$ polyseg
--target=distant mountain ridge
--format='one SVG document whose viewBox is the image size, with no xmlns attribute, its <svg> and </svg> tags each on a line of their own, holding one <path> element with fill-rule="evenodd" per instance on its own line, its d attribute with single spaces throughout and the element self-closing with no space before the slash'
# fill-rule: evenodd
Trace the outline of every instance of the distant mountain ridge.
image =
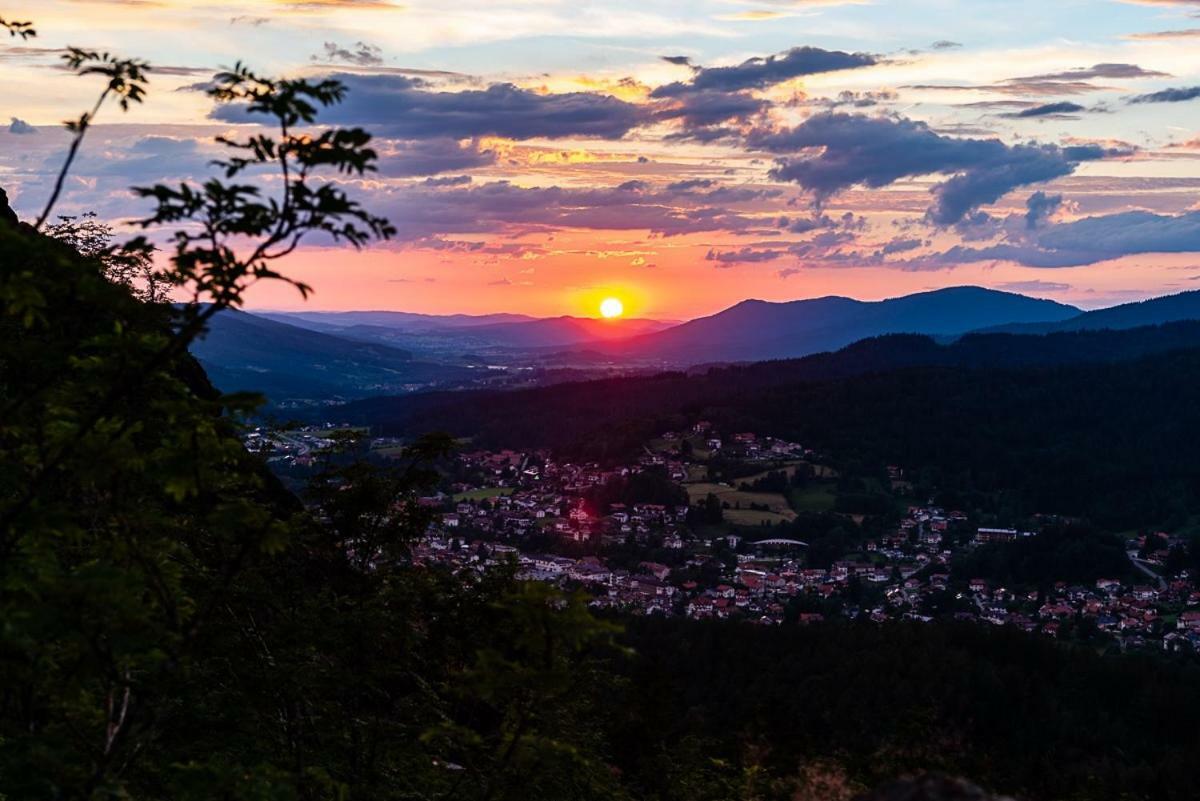
<svg viewBox="0 0 1200 801">
<path fill-rule="evenodd" d="M 1004 324 L 1057 322 L 1077 316 L 1081 310 L 1061 303 L 978 287 L 953 287 L 878 301 L 864 301 L 835 296 L 779 303 L 748 299 L 712 316 L 697 319 L 657 332 L 615 343 L 609 350 L 653 357 L 678 364 L 725 361 L 754 361 L 797 357 L 840 348 L 864 338 L 895 333 L 911 333 L 937 336 L 962 334 L 980 328 Z"/>
<path fill-rule="evenodd" d="M 399 312 L 255 312 L 259 317 L 361 341 L 431 350 L 520 349 L 569 348 L 656 332 L 674 326 L 678 322 L 633 318 L 614 320 L 569 316 L 538 318 L 515 314 L 471 315 L 428 315 Z"/>
<path fill-rule="evenodd" d="M 412 331 L 463 328 L 510 323 L 530 322 L 540 319 L 528 315 L 505 313 L 496 313 L 480 315 L 459 314 L 439 315 L 382 310 L 378 311 L 254 311 L 256 316 L 296 326 L 309 327 L 319 330 L 343 329 L 358 326 L 377 326 Z"/>
<path fill-rule="evenodd" d="M 971 334 L 944 345 L 927 336 L 896 334 L 859 341 L 839 351 L 792 359 L 713 368 L 701 373 L 666 372 L 655 375 L 576 382 L 516 391 L 479 390 L 420 393 L 399 397 L 376 397 L 350 403 L 330 412 L 329 419 L 371 426 L 390 435 L 409 435 L 438 429 L 492 446 L 559 447 L 590 443 L 611 453 L 639 445 L 657 427 L 675 425 L 685 411 L 711 410 L 731 403 L 735 406 L 766 394 L 785 396 L 793 388 L 911 371 L 970 371 L 981 376 L 1015 370 L 1050 371 L 1069 366 L 1125 363 L 1169 353 L 1192 353 L 1200 360 L 1200 320 L 1117 331 L 1076 331 L 1045 335 Z"/>
<path fill-rule="evenodd" d="M 440 364 L 416 360 L 411 352 L 381 344 L 359 342 L 234 310 L 224 310 L 211 320 L 207 332 L 192 345 L 191 352 L 203 365 L 215 384 L 224 391 L 262 391 L 274 400 L 292 397 L 357 397 L 406 391 L 409 387 L 464 379 L 472 374 L 465 366 Z"/>
<path fill-rule="evenodd" d="M 980 333 L 1044 334 L 1057 332 L 1110 329 L 1118 330 L 1190 320 L 1200 319 L 1200 290 L 1192 290 L 1174 294 L 1081 313 L 1065 320 L 1050 322 L 1020 323 L 1014 322 L 988 328 L 980 327 Z"/>
</svg>

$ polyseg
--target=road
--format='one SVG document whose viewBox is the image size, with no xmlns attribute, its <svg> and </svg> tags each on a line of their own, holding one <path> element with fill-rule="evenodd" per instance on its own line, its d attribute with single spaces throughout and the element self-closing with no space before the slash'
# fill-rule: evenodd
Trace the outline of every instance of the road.
<svg viewBox="0 0 1200 801">
<path fill-rule="evenodd" d="M 1166 589 L 1168 583 L 1161 576 L 1152 569 L 1142 560 L 1138 558 L 1136 551 L 1127 551 L 1127 555 L 1131 562 L 1138 570 L 1146 575 L 1154 581 L 1160 590 Z"/>
</svg>

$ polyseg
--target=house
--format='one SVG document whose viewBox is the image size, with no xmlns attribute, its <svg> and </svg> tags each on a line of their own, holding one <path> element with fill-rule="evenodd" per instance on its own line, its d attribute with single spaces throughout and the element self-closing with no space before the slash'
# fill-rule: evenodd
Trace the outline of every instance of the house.
<svg viewBox="0 0 1200 801">
<path fill-rule="evenodd" d="M 665 580 L 669 575 L 671 571 L 670 567 L 659 563 L 645 561 L 640 563 L 639 567 L 646 572 L 654 576 L 660 580 Z"/>
<path fill-rule="evenodd" d="M 1010 543 L 1015 541 L 1019 535 L 1017 529 L 983 528 L 979 528 L 976 534 L 975 541 L 979 544 Z"/>
</svg>

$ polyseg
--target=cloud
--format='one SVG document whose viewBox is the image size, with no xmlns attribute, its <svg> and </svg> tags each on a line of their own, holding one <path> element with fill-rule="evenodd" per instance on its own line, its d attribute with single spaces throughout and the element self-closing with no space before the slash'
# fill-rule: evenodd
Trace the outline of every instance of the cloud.
<svg viewBox="0 0 1200 801">
<path fill-rule="evenodd" d="M 1200 97 L 1200 86 L 1184 88 L 1170 88 L 1152 93 L 1135 96 L 1128 101 L 1135 104 L 1156 103 L 1171 103 L 1189 101 Z"/>
<path fill-rule="evenodd" d="M 703 68 L 695 66 L 691 81 L 668 84 L 655 89 L 651 96 L 658 98 L 673 97 L 695 91 L 733 92 L 765 88 L 797 77 L 865 67 L 879 63 L 877 56 L 866 53 L 850 53 L 806 46 L 793 48 L 781 54 L 749 59 L 736 66 Z"/>
<path fill-rule="evenodd" d="M 388 0 L 275 0 L 276 4 L 294 10 L 304 12 L 317 12 L 342 9 L 375 10 L 403 11 L 405 6 Z"/>
<path fill-rule="evenodd" d="M 888 90 L 868 91 L 860 92 L 845 90 L 833 98 L 819 98 L 811 102 L 815 105 L 823 106 L 827 108 L 834 108 L 842 106 L 849 106 L 857 108 L 873 107 L 882 103 L 891 102 L 898 99 L 897 93 Z"/>
<path fill-rule="evenodd" d="M 1027 209 L 1026 216 L 1026 227 L 1030 229 L 1036 228 L 1051 217 L 1062 205 L 1064 200 L 1062 194 L 1050 196 L 1041 190 L 1032 194 L 1027 200 L 1026 205 Z"/>
<path fill-rule="evenodd" d="M 477 185 L 459 186 L 408 185 L 376 191 L 367 205 L 389 217 L 399 230 L 399 241 L 420 242 L 447 234 L 504 233 L 514 234 L 550 231 L 565 228 L 609 230 L 648 230 L 654 235 L 670 237 L 691 233 L 721 231 L 734 233 L 775 232 L 775 221 L 766 222 L 723 205 L 713 205 L 722 187 L 705 193 L 688 190 L 655 189 L 640 181 L 630 181 L 618 186 L 592 189 L 557 187 L 521 187 L 502 181 Z M 731 203 L 763 194 L 745 189 L 739 197 L 726 202 Z"/>
<path fill-rule="evenodd" d="M 377 66 L 383 63 L 382 49 L 362 41 L 358 41 L 350 48 L 343 47 L 334 42 L 326 41 L 323 46 L 323 53 L 312 56 L 312 61 L 322 61 L 330 63 L 346 63 L 361 66 Z"/>
<path fill-rule="evenodd" d="M 964 46 L 958 42 L 947 40 L 939 40 L 932 43 L 931 47 L 935 50 L 943 50 L 960 48 Z"/>
<path fill-rule="evenodd" d="M 440 138 L 436 139 L 416 140 L 394 143 L 391 149 L 380 152 L 379 165 L 379 174 L 388 177 L 414 177 L 434 175 L 445 172 L 456 172 L 490 166 L 496 162 L 496 153 L 491 150 L 481 150 L 478 141 L 461 143 L 455 139 Z"/>
<path fill-rule="evenodd" d="M 469 175 L 459 175 L 457 176 L 443 177 L 439 178 L 431 177 L 424 180 L 423 185 L 433 187 L 456 186 L 461 186 L 470 184 L 473 180 Z"/>
<path fill-rule="evenodd" d="M 1095 79 L 1129 79 L 1159 77 L 1168 77 L 1167 73 L 1145 69 L 1136 64 L 1124 63 L 1100 63 L 1090 67 L 1010 78 L 989 84 L 916 84 L 903 87 L 907 89 L 953 91 L 988 91 L 1020 96 L 1042 97 L 1049 96 L 1077 95 L 1103 90 L 1107 87 L 1090 82 Z"/>
<path fill-rule="evenodd" d="M 884 244 L 879 253 L 884 256 L 917 249 L 925 245 L 925 241 L 920 238 L 896 238 Z"/>
<path fill-rule="evenodd" d="M 996 288 L 1008 291 L 1021 292 L 1058 292 L 1067 291 L 1073 288 L 1071 284 L 1038 280 L 1013 281 L 1005 282 L 998 284 Z"/>
<path fill-rule="evenodd" d="M 757 249 L 749 247 L 744 247 L 734 251 L 719 251 L 715 249 L 709 249 L 705 257 L 706 261 L 715 262 L 715 267 L 724 268 L 743 263 L 757 263 L 773 261 L 786 255 L 786 251 Z"/>
<path fill-rule="evenodd" d="M 1007 79 L 1007 83 L 1021 84 L 1054 81 L 1076 81 L 1096 79 L 1122 79 L 1156 77 L 1169 77 L 1168 73 L 1145 69 L 1136 64 L 1124 63 L 1101 63 L 1088 67 Z"/>
<path fill-rule="evenodd" d="M 668 63 L 679 66 L 691 66 L 691 58 L 687 56 L 677 55 L 675 56 L 662 56 L 661 60 Z"/>
<path fill-rule="evenodd" d="M 904 178 L 949 173 L 954 175 L 931 190 L 936 200 L 926 214 L 935 225 L 951 225 L 981 205 L 994 202 L 1014 189 L 1071 174 L 1080 161 L 1100 159 L 1111 153 L 1095 145 L 1066 147 L 1032 144 L 1007 145 L 997 139 L 964 139 L 937 134 L 925 123 L 897 117 L 872 117 L 839 113 L 818 114 L 792 129 L 753 132 L 747 139 L 749 146 L 786 155 L 811 151 L 813 156 L 781 156 L 771 174 L 773 179 L 794 182 L 813 192 L 819 204 L 840 191 L 859 185 L 878 189 Z"/>
<path fill-rule="evenodd" d="M 972 92 L 984 91 L 1002 93 L 1017 96 L 1032 96 L 1039 97 L 1046 96 L 1077 95 L 1104 90 L 1105 87 L 1086 81 L 1039 81 L 1022 83 L 1001 82 L 989 84 L 910 84 L 900 87 L 905 89 L 927 91 Z"/>
<path fill-rule="evenodd" d="M 1200 28 L 1150 32 L 1129 34 L 1123 38 L 1133 40 L 1149 41 L 1158 40 L 1168 40 L 1200 37 Z"/>
<path fill-rule="evenodd" d="M 1141 210 L 1089 217 L 1048 227 L 1023 242 L 1007 242 L 979 248 L 957 246 L 940 253 L 898 265 L 917 269 L 985 261 L 1010 261 L 1030 267 L 1053 268 L 1082 266 L 1132 255 L 1152 253 L 1183 253 L 1200 252 L 1200 211 L 1177 215 L 1161 215 Z"/>
<path fill-rule="evenodd" d="M 718 127 L 728 123 L 747 122 L 752 118 L 765 112 L 770 107 L 767 102 L 744 92 L 699 91 L 672 98 L 661 103 L 656 112 L 657 119 L 678 120 L 682 123 L 684 136 L 705 140 L 732 135 L 733 131 Z"/>
<path fill-rule="evenodd" d="M 425 82 L 418 78 L 392 74 L 361 75 L 341 74 L 331 76 L 345 83 L 350 91 L 343 103 L 326 110 L 320 118 L 326 124 L 376 126 L 385 135 L 400 139 L 444 138 L 463 139 L 491 136 L 515 139 L 577 137 L 616 139 L 651 120 L 651 110 L 607 95 L 584 92 L 541 94 L 504 83 L 491 85 L 485 89 L 454 92 L 428 90 Z M 221 104 L 209 116 L 229 123 L 253 121 L 242 107 Z"/>
<path fill-rule="evenodd" d="M 1030 107 L 1009 115 L 1015 118 L 1030 118 L 1050 116 L 1059 116 L 1082 112 L 1086 110 L 1082 105 L 1070 102 L 1057 102 Z"/>
<path fill-rule="evenodd" d="M 159 180 L 177 180 L 190 177 L 207 176 L 213 171 L 210 154 L 204 152 L 196 139 L 151 135 L 143 136 L 128 144 L 102 151 L 84 149 L 72 167 L 72 174 L 77 177 L 98 177 L 119 179 L 125 186 Z M 61 166 L 61 156 L 54 154 L 41 166 L 45 175 L 56 175 Z"/>
<path fill-rule="evenodd" d="M 37 133 L 37 128 L 22 120 L 16 117 L 11 117 L 11 122 L 9 128 L 9 133 L 19 135 L 29 135 Z"/>
</svg>

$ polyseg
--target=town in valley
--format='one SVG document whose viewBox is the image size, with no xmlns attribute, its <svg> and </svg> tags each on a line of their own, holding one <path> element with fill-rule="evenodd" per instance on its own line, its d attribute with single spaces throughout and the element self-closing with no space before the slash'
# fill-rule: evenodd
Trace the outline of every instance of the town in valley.
<svg viewBox="0 0 1200 801">
<path fill-rule="evenodd" d="M 761 624 L 813 624 L 839 619 L 935 622 L 949 620 L 1013 627 L 1051 637 L 1089 640 L 1119 648 L 1200 651 L 1200 594 L 1184 540 L 1156 532 L 1139 532 L 1123 540 L 1122 570 L 1084 580 L 1005 581 L 972 574 L 971 565 L 989 562 L 979 557 L 1034 543 L 1049 530 L 1078 522 L 1036 514 L 1017 527 L 917 498 L 902 466 L 886 467 L 886 493 L 848 493 L 829 456 L 793 442 L 751 432 L 724 432 L 703 419 L 684 431 L 669 431 L 646 443 L 640 456 L 620 465 L 562 459 L 545 450 L 474 450 L 466 443 L 450 458 L 440 490 L 415 500 L 432 513 L 432 523 L 410 552 L 413 562 L 469 573 L 509 568 L 521 579 L 546 582 L 587 595 L 593 608 L 639 615 L 684 616 L 695 619 L 734 619 Z M 258 427 L 246 435 L 246 442 L 284 476 L 308 472 L 348 437 L 369 443 L 368 458 L 384 463 L 404 456 L 404 443 L 342 426 L 325 425 L 282 431 Z"/>
</svg>

